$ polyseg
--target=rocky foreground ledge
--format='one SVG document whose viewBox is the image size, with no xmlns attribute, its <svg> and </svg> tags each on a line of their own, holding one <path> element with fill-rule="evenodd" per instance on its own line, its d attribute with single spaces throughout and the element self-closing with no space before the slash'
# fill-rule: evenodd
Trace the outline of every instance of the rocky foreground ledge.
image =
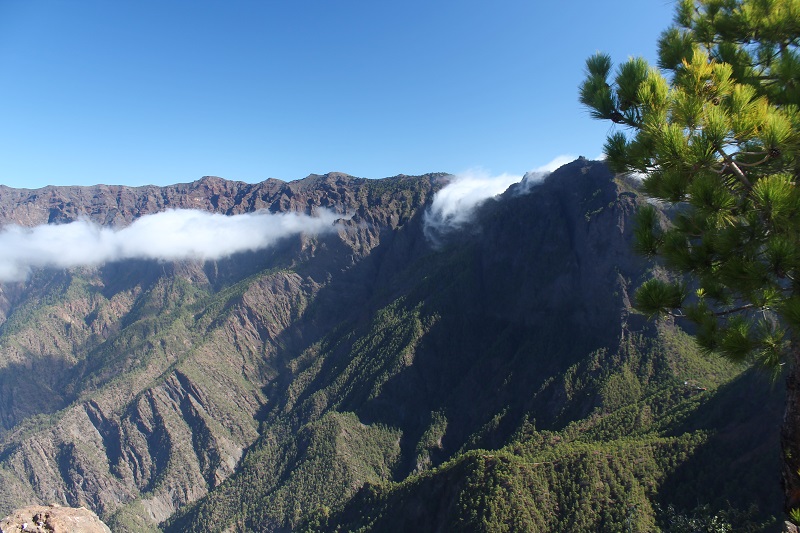
<svg viewBox="0 0 800 533">
<path fill-rule="evenodd" d="M 110 528 L 93 512 L 83 507 L 78 508 L 62 507 L 54 503 L 48 506 L 35 505 L 16 510 L 0 521 L 0 533 L 7 533 L 28 532 L 45 533 L 111 533 Z"/>
</svg>

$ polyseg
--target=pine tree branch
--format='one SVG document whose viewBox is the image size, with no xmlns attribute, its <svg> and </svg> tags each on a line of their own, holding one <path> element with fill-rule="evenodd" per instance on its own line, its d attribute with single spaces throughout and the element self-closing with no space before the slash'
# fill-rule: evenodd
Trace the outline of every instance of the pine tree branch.
<svg viewBox="0 0 800 533">
<path fill-rule="evenodd" d="M 753 304 L 746 304 L 741 306 L 727 310 L 723 311 L 712 312 L 713 315 L 718 317 L 720 316 L 724 316 L 735 313 L 754 308 L 757 307 Z"/>
<path fill-rule="evenodd" d="M 755 152 L 751 151 L 738 151 L 737 150 L 736 155 L 740 155 L 755 156 L 761 155 L 761 156 L 765 155 L 769 153 L 768 151 L 759 151 Z"/>
<path fill-rule="evenodd" d="M 770 160 L 772 158 L 771 157 L 768 153 L 764 158 L 759 161 L 751 163 L 738 162 L 739 166 L 744 167 L 753 167 L 758 166 Z"/>
<path fill-rule="evenodd" d="M 743 172 L 737 165 L 733 159 L 726 153 L 721 146 L 717 146 L 717 150 L 722 156 L 726 163 L 731 169 L 737 177 L 748 189 L 752 189 L 752 185 Z"/>
</svg>

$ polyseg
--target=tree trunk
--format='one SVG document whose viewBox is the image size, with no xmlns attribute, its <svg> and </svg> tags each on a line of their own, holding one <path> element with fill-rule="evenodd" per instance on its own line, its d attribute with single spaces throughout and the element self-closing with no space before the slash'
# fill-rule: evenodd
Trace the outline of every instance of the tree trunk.
<svg viewBox="0 0 800 533">
<path fill-rule="evenodd" d="M 800 341 L 793 339 L 790 349 L 790 358 L 786 384 L 786 401 L 784 418 L 781 431 L 782 463 L 782 483 L 784 494 L 784 509 L 787 514 L 793 509 L 800 509 L 800 457 Z"/>
</svg>

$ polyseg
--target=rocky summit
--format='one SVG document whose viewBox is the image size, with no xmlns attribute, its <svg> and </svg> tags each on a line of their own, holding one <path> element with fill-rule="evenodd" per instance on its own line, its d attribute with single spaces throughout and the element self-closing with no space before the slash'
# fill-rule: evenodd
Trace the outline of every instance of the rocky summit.
<svg viewBox="0 0 800 533">
<path fill-rule="evenodd" d="M 190 208 L 227 215 L 256 212 L 313 214 L 324 208 L 340 216 L 331 232 L 288 236 L 265 248 L 207 261 L 130 259 L 70 268 L 34 268 L 26 280 L 0 284 L 0 513 L 48 502 L 93 510 L 115 531 L 335 531 L 652 531 L 687 524 L 723 523 L 740 530 L 771 528 L 780 509 L 778 432 L 783 397 L 780 382 L 698 351 L 678 323 L 647 320 L 633 309 L 630 293 L 655 266 L 632 254 L 633 217 L 643 201 L 635 180 L 612 174 L 603 163 L 578 159 L 537 182 L 531 178 L 486 201 L 457 223 L 432 224 L 430 205 L 452 178 L 441 174 L 368 180 L 340 174 L 314 175 L 299 181 L 247 184 L 210 177 L 169 187 L 51 187 L 35 190 L 0 189 L 0 224 L 30 226 L 88 220 L 116 230 L 161 210 Z"/>
</svg>

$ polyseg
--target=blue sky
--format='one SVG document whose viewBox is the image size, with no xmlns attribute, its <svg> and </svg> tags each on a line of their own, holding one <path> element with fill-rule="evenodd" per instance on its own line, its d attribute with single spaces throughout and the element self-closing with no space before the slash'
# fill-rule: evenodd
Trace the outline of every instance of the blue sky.
<svg viewBox="0 0 800 533">
<path fill-rule="evenodd" d="M 674 4 L 669 0 L 572 1 L 368 0 L 223 1 L 219 0 L 0 0 L 0 184 L 33 189 L 47 185 L 164 184 L 192 181 L 208 174 L 254 183 L 271 177 L 289 181 L 314 173 L 338 171 L 369 178 L 440 171 L 453 173 L 479 168 L 491 173 L 523 174 L 565 154 L 599 156 L 610 125 L 590 119 L 576 99 L 586 57 L 601 49 L 619 62 L 634 54 L 654 60 L 657 35 L 670 24 Z"/>
</svg>

